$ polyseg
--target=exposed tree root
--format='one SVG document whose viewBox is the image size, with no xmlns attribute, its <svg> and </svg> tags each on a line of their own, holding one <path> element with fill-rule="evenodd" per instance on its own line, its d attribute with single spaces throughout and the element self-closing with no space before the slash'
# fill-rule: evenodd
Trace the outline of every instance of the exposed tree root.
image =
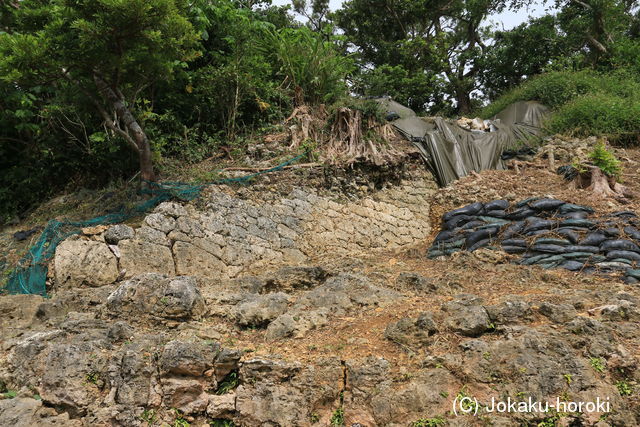
<svg viewBox="0 0 640 427">
<path fill-rule="evenodd" d="M 635 193 L 620 183 L 616 182 L 615 178 L 610 177 L 603 173 L 601 169 L 596 166 L 587 166 L 585 171 L 578 174 L 571 184 L 571 188 L 586 189 L 592 192 L 596 197 L 603 198 L 612 198 L 622 203 L 628 203 L 630 198 L 635 198 Z"/>
<path fill-rule="evenodd" d="M 404 156 L 402 152 L 394 148 L 392 143 L 399 138 L 389 123 L 380 124 L 372 117 L 364 117 L 361 111 L 344 107 L 338 108 L 331 116 L 323 105 L 312 108 L 304 105 L 296 108 L 285 123 L 293 122 L 289 128 L 291 136 L 291 148 L 296 148 L 309 139 L 317 144 L 320 156 L 334 164 L 338 163 L 349 164 L 359 161 L 369 162 L 378 165 L 396 162 Z"/>
</svg>

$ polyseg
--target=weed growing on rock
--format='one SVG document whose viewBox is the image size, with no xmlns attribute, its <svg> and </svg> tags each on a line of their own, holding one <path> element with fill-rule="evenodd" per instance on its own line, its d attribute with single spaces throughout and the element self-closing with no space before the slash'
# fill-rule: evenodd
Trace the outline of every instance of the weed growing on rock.
<svg viewBox="0 0 640 427">
<path fill-rule="evenodd" d="M 313 424 L 318 423 L 320 420 L 320 416 L 316 413 L 315 412 L 310 414 L 310 422 Z"/>
<path fill-rule="evenodd" d="M 334 411 L 330 420 L 330 425 L 334 427 L 340 427 L 344 425 L 344 410 L 341 408 L 339 408 Z"/>
<path fill-rule="evenodd" d="M 225 419 L 217 418 L 218 419 L 213 419 L 208 421 L 208 424 L 213 427 L 236 427 L 235 423 L 233 421 Z"/>
<path fill-rule="evenodd" d="M 189 427 L 190 423 L 185 419 L 184 418 L 184 414 L 179 410 L 175 408 L 173 408 L 176 417 L 174 421 L 173 427 Z"/>
<path fill-rule="evenodd" d="M 422 418 L 413 422 L 411 425 L 413 427 L 435 427 L 445 425 L 446 421 L 445 420 L 442 416 L 436 416 L 438 417 L 428 418 Z"/>
<path fill-rule="evenodd" d="M 12 399 L 16 397 L 17 396 L 17 392 L 13 390 L 7 390 L 6 392 L 2 394 L 4 399 Z"/>
<path fill-rule="evenodd" d="M 139 417 L 142 421 L 146 422 L 149 424 L 153 424 L 156 420 L 156 414 L 154 410 L 152 409 L 145 409 Z"/>
<path fill-rule="evenodd" d="M 225 394 L 234 389 L 239 385 L 239 381 L 238 374 L 235 370 L 226 376 L 220 384 L 216 392 L 217 395 L 221 395 Z"/>
<path fill-rule="evenodd" d="M 605 368 L 604 362 L 602 358 L 591 358 L 590 361 L 591 366 L 597 371 L 597 372 L 602 373 L 604 372 Z"/>
<path fill-rule="evenodd" d="M 618 390 L 621 396 L 628 396 L 632 395 L 633 391 L 633 387 L 626 381 L 625 380 L 621 380 L 616 383 L 616 387 Z"/>
</svg>

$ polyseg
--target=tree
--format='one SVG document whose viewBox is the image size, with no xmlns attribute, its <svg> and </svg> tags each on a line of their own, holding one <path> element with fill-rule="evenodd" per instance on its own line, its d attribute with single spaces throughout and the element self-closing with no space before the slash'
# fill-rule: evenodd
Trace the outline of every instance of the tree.
<svg viewBox="0 0 640 427">
<path fill-rule="evenodd" d="M 505 0 L 436 0 L 432 1 L 406 0 L 349 0 L 336 14 L 337 22 L 360 55 L 363 67 L 378 67 L 384 65 L 399 67 L 409 75 L 425 74 L 423 81 L 432 81 L 433 102 L 443 99 L 443 93 L 450 99 L 454 99 L 459 113 L 469 113 L 472 108 L 472 93 L 478 86 L 477 78 L 481 71 L 479 60 L 487 50 L 482 22 L 490 14 L 502 10 L 505 6 Z"/>
<path fill-rule="evenodd" d="M 128 143 L 138 156 L 142 180 L 155 181 L 150 142 L 136 115 L 136 109 L 142 92 L 159 80 L 169 79 L 175 69 L 198 55 L 196 44 L 198 35 L 186 17 L 187 4 L 181 0 L 26 0 L 20 2 L 15 14 L 15 28 L 12 34 L 0 34 L 0 78 L 21 87 L 26 87 L 44 84 L 68 88 L 77 92 L 93 106 L 108 129 Z"/>
<path fill-rule="evenodd" d="M 480 77 L 483 92 L 490 99 L 494 99 L 505 91 L 516 86 L 521 83 L 527 78 L 540 73 L 554 60 L 564 55 L 574 54 L 558 25 L 556 17 L 551 15 L 547 15 L 522 24 L 508 31 L 495 31 L 492 37 L 494 41 L 482 60 L 482 67 L 484 71 Z"/>
</svg>

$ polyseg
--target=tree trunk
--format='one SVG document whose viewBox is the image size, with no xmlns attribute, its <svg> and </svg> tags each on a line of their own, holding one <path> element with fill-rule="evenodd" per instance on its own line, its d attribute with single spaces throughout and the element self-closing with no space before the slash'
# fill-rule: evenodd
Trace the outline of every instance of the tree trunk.
<svg viewBox="0 0 640 427">
<path fill-rule="evenodd" d="M 572 188 L 585 189 L 592 192 L 596 197 L 603 198 L 613 198 L 622 203 L 629 203 L 628 198 L 635 198 L 635 193 L 624 186 L 616 182 L 614 178 L 609 177 L 604 174 L 601 169 L 596 166 L 588 166 L 586 171 L 578 174 L 572 183 Z"/>
<path fill-rule="evenodd" d="M 153 169 L 152 156 L 150 145 L 146 134 L 122 99 L 99 75 L 95 74 L 94 80 L 100 93 L 115 110 L 117 115 L 122 121 L 126 130 L 126 134 L 133 140 L 138 152 L 141 176 L 142 179 L 148 181 L 155 181 L 156 179 Z"/>
<path fill-rule="evenodd" d="M 462 88 L 456 88 L 457 112 L 461 115 L 468 115 L 472 110 L 470 95 L 467 91 Z"/>
</svg>

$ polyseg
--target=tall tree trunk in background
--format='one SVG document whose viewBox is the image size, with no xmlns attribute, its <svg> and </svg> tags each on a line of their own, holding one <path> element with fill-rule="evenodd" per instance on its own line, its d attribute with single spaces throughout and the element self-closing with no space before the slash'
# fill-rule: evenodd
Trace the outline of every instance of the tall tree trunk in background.
<svg viewBox="0 0 640 427">
<path fill-rule="evenodd" d="M 96 74 L 94 80 L 99 91 L 102 96 L 114 109 L 117 116 L 122 122 L 126 131 L 120 130 L 119 134 L 125 138 L 132 146 L 137 148 L 139 159 L 140 170 L 142 179 L 148 181 L 155 181 L 156 179 L 153 168 L 151 148 L 146 134 L 133 115 L 127 106 L 124 99 L 112 88 L 100 76 Z M 109 127 L 113 128 L 113 124 Z"/>
<path fill-rule="evenodd" d="M 457 110 L 458 114 L 462 115 L 466 115 L 472 112 L 472 108 L 471 101 L 469 92 L 462 88 L 457 86 L 456 90 Z"/>
</svg>

